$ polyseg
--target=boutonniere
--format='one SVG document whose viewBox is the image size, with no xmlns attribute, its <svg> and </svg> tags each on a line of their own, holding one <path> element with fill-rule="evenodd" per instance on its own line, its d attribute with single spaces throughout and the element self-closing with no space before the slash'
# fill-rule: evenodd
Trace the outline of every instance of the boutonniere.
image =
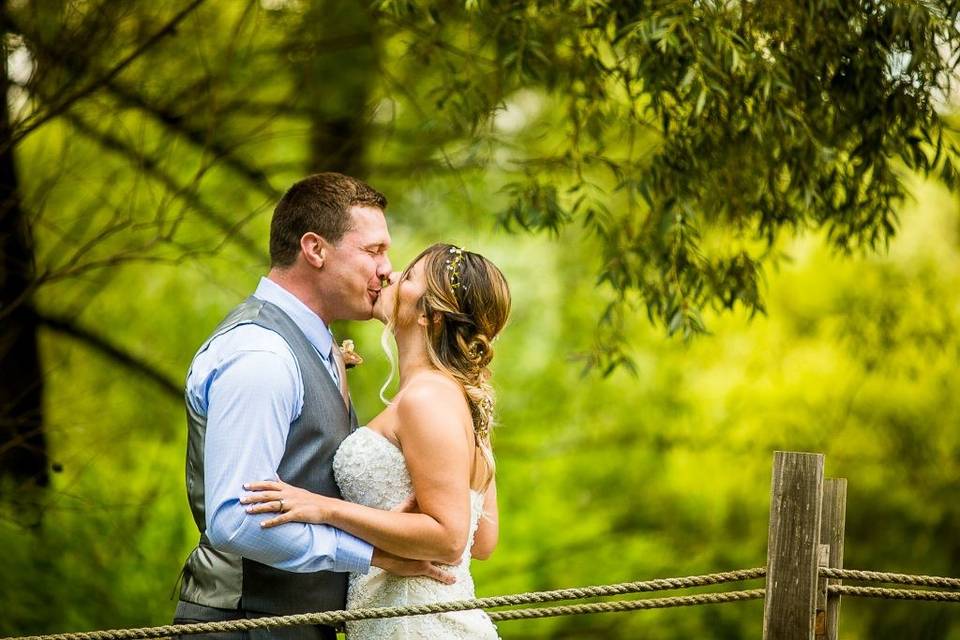
<svg viewBox="0 0 960 640">
<path fill-rule="evenodd" d="M 363 358 L 355 350 L 355 346 L 353 341 L 349 339 L 344 339 L 339 347 L 342 358 L 346 369 L 350 369 L 363 363 Z"/>
</svg>

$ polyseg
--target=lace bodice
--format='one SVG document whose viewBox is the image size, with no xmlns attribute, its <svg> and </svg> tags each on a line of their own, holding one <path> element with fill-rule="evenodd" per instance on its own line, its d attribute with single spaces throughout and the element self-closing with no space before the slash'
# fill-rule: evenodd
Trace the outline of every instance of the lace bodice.
<svg viewBox="0 0 960 640">
<path fill-rule="evenodd" d="M 344 498 L 349 501 L 380 509 L 393 509 L 413 494 L 411 481 L 402 452 L 380 433 L 361 426 L 343 441 L 334 459 L 333 466 L 335 477 Z M 482 512 L 483 495 L 471 490 L 471 521 L 467 545 L 459 564 L 445 567 L 458 578 L 454 585 L 445 585 L 425 577 L 408 578 L 395 576 L 372 567 L 368 574 L 350 574 L 347 608 L 395 606 L 474 598 L 474 585 L 469 571 L 470 551 Z M 452 613 L 346 623 L 349 640 L 416 638 L 449 639 L 497 638 L 496 629 L 486 614 L 480 610 Z"/>
</svg>

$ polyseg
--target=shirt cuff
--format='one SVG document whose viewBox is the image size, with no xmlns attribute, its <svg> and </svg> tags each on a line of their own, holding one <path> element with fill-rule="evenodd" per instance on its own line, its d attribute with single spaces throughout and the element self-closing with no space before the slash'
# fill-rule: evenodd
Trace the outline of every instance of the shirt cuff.
<svg viewBox="0 0 960 640">
<path fill-rule="evenodd" d="M 350 572 L 366 574 L 369 570 L 373 552 L 373 546 L 366 542 L 348 533 L 335 529 L 337 537 L 336 551 L 332 571 L 339 572 Z"/>
</svg>

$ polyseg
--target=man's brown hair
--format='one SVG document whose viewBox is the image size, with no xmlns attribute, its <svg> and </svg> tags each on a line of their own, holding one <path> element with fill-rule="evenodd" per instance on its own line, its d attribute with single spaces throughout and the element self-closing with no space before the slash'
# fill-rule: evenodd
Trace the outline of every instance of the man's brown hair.
<svg viewBox="0 0 960 640">
<path fill-rule="evenodd" d="M 326 172 L 309 176 L 292 185 L 277 204 L 272 217 L 270 233 L 270 254 L 272 266 L 285 267 L 293 265 L 300 250 L 300 239 L 305 233 L 312 232 L 318 234 L 330 243 L 337 244 L 351 227 L 350 207 L 355 206 L 365 206 L 378 208 L 385 211 L 387 204 L 385 196 L 360 180 L 338 173 Z"/>
</svg>

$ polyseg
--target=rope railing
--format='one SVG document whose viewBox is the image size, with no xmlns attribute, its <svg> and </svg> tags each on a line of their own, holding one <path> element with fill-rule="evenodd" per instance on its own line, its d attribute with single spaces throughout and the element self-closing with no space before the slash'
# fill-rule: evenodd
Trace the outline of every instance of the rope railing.
<svg viewBox="0 0 960 640">
<path fill-rule="evenodd" d="M 766 567 L 699 575 L 511 594 L 436 603 L 331 611 L 150 627 L 6 637 L 0 640 L 133 640 L 307 625 L 342 626 L 345 622 L 479 610 L 501 609 L 487 612 L 493 621 L 503 621 L 695 606 L 764 599 L 763 639 L 821 636 L 827 640 L 838 639 L 840 597 L 960 603 L 960 578 L 838 568 L 843 562 L 846 480 L 823 477 L 823 455 L 800 452 L 775 452 Z M 767 577 L 765 588 L 540 606 L 548 603 L 701 587 L 753 580 Z M 840 584 L 847 580 L 902 585 L 898 587 Z"/>
<path fill-rule="evenodd" d="M 337 625 L 350 621 L 431 614 L 513 606 L 522 608 L 489 612 L 491 620 L 502 621 L 705 605 L 761 599 L 765 597 L 765 588 L 756 589 L 630 600 L 618 600 L 547 607 L 524 606 L 551 602 L 692 588 L 759 579 L 766 576 L 766 568 L 761 567 L 718 573 L 504 595 L 437 603 L 334 611 L 187 624 L 0 638 L 0 640 L 132 640 L 247 630 L 271 627 L 275 628 L 302 625 Z M 960 589 L 960 578 L 819 567 L 821 577 L 953 589 Z M 828 594 L 852 597 L 923 601 L 960 602 L 960 591 L 902 589 L 844 585 L 829 585 Z"/>
<path fill-rule="evenodd" d="M 701 575 L 513 594 L 439 603 L 333 611 L 165 626 L 1 638 L 1 640 L 130 640 L 233 631 L 242 631 L 258 628 L 304 625 L 336 625 L 349 621 L 430 614 L 523 605 L 645 592 L 652 592 L 713 585 L 757 579 L 766 576 L 765 568 L 756 568 Z M 692 606 L 763 598 L 764 589 L 627 601 L 613 601 L 555 607 L 500 611 L 489 614 L 495 621 L 673 607 Z"/>
<path fill-rule="evenodd" d="M 934 601 L 943 602 L 960 602 L 960 592 L 929 590 L 917 590 L 854 586 L 846 585 L 833 585 L 828 587 L 828 593 L 838 595 L 870 598 L 904 600 Z"/>
<path fill-rule="evenodd" d="M 821 576 L 829 578 L 844 579 L 850 579 L 860 581 L 879 582 L 949 588 L 960 588 L 960 579 L 956 578 L 924 575 L 918 575 L 873 571 L 821 567 L 819 571 Z"/>
<path fill-rule="evenodd" d="M 948 577 L 836 568 L 820 567 L 819 572 L 822 577 L 870 582 L 876 582 L 951 589 L 960 589 L 960 579 Z M 829 585 L 827 590 L 829 594 L 834 595 L 882 599 L 951 602 L 960 602 L 960 592 L 925 589 L 904 589 L 881 587 L 842 585 Z"/>
<path fill-rule="evenodd" d="M 555 607 L 540 607 L 492 612 L 488 615 L 495 621 L 525 619 L 597 613 L 605 613 L 704 605 L 743 601 L 763 598 L 765 593 L 763 588 L 749 590 L 657 598 L 650 598 L 635 600 L 622 600 Z"/>
</svg>

